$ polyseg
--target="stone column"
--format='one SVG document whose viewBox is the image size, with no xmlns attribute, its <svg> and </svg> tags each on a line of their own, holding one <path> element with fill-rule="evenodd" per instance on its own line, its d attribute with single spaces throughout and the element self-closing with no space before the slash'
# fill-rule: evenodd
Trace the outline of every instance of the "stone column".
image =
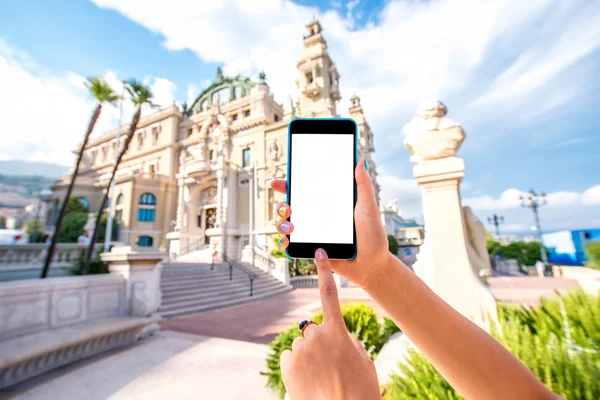
<svg viewBox="0 0 600 400">
<path fill-rule="evenodd" d="M 240 233 L 238 223 L 238 172 L 232 169 L 229 169 L 227 177 L 226 192 L 224 203 L 227 204 L 226 209 L 224 212 L 225 225 L 226 229 L 225 234 L 227 237 L 226 239 L 227 253 L 229 257 L 237 259 L 240 257 L 239 241 Z"/>
<path fill-rule="evenodd" d="M 224 236 L 224 215 L 225 211 L 224 209 L 226 206 L 224 200 L 224 172 L 221 168 L 217 173 L 217 206 L 216 219 L 217 221 L 216 226 L 219 230 L 220 234 L 220 238 L 217 247 L 217 251 L 222 252 L 222 254 L 224 250 L 223 246 Z"/>
<path fill-rule="evenodd" d="M 459 124 L 445 118 L 446 108 L 442 103 L 437 102 L 418 113 L 416 117 L 404 128 L 408 133 L 404 145 L 414 154 L 410 160 L 416 163 L 412 171 L 421 190 L 425 223 L 425 239 L 414 267 L 415 271 L 435 292 L 458 311 L 483 327 L 488 326 L 488 315 L 496 319 L 496 307 L 495 300 L 479 273 L 486 262 L 478 256 L 481 243 L 485 246 L 485 235 L 475 238 L 472 243 L 467 235 L 464 215 L 459 190 L 459 186 L 464 174 L 464 160 L 454 157 L 465 136 Z"/>
<path fill-rule="evenodd" d="M 165 253 L 151 249 L 147 250 L 128 246 L 113 247 L 111 252 L 101 254 L 102 261 L 109 263 L 109 273 L 121 275 L 126 279 L 126 302 L 129 308 L 126 314 L 141 317 L 149 317 L 159 319 L 157 312 L 161 304 L 160 280 L 163 260 L 167 258 Z M 160 330 L 156 322 L 145 328 L 144 333 L 148 334 Z"/>
</svg>

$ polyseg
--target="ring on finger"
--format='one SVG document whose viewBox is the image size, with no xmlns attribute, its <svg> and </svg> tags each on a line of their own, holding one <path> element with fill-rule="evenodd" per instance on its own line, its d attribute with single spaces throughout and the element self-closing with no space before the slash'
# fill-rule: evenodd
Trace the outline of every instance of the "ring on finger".
<svg viewBox="0 0 600 400">
<path fill-rule="evenodd" d="M 299 324 L 299 328 L 301 331 L 302 337 L 304 337 L 304 332 L 307 328 L 309 326 L 313 324 L 318 326 L 319 325 L 315 322 L 311 320 L 304 320 Z"/>
</svg>

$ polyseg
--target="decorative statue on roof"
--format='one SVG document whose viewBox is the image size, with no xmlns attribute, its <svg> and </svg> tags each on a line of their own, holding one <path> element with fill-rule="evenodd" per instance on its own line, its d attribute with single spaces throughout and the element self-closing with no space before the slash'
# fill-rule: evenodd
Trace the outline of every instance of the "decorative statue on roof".
<svg viewBox="0 0 600 400">
<path fill-rule="evenodd" d="M 419 110 L 416 115 L 404 128 L 406 135 L 404 142 L 405 147 L 413 154 L 409 160 L 414 163 L 421 163 L 424 161 L 455 156 L 458 149 L 465 138 L 465 134 L 460 124 L 456 122 L 444 117 L 447 113 L 447 109 L 445 105 L 439 101 L 436 101 Z"/>
<path fill-rule="evenodd" d="M 216 83 L 221 82 L 223 79 L 223 73 L 221 68 L 219 66 L 217 69 L 217 75 L 215 81 Z"/>
</svg>

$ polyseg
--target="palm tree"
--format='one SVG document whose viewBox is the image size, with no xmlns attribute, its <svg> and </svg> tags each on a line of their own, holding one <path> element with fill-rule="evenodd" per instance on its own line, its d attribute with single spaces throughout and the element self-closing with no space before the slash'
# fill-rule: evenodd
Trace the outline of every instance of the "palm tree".
<svg viewBox="0 0 600 400">
<path fill-rule="evenodd" d="M 128 133 L 121 151 L 114 166 L 110 179 L 107 184 L 102 201 L 98 210 L 96 222 L 89 245 L 85 263 L 82 272 L 83 275 L 88 274 L 97 235 L 99 230 L 102 214 L 106 205 L 109 193 L 109 189 L 118 169 L 124 155 L 127 151 L 132 140 L 140 119 L 142 106 L 146 104 L 156 108 L 156 105 L 151 102 L 153 96 L 150 89 L 134 79 L 130 79 L 126 84 L 126 90 L 131 95 L 132 102 L 138 107 L 132 119 Z"/>
<path fill-rule="evenodd" d="M 95 109 L 90 120 L 83 142 L 81 146 L 72 176 L 63 200 L 55 226 L 55 230 L 46 257 L 41 276 L 41 278 L 46 278 L 48 274 L 55 247 L 59 237 L 61 227 L 69 199 L 71 195 L 82 158 L 90 136 L 101 113 L 103 103 L 114 104 L 119 98 L 105 80 L 100 78 L 90 77 L 85 84 L 93 96 L 98 100 L 98 104 Z"/>
</svg>

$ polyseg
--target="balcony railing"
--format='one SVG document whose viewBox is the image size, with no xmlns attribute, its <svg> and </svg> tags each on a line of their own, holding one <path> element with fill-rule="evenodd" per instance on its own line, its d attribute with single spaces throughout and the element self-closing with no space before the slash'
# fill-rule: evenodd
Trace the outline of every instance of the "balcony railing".
<svg viewBox="0 0 600 400">
<path fill-rule="evenodd" d="M 46 257 L 47 245 L 43 243 L 35 243 L 33 244 L 11 245 L 0 245 L 0 280 L 7 280 L 39 278 Z M 52 258 L 50 276 L 63 276 L 68 274 L 70 269 L 87 249 L 87 245 L 72 243 L 58 243 Z M 103 243 L 97 243 L 96 248 L 103 246 Z"/>
</svg>

